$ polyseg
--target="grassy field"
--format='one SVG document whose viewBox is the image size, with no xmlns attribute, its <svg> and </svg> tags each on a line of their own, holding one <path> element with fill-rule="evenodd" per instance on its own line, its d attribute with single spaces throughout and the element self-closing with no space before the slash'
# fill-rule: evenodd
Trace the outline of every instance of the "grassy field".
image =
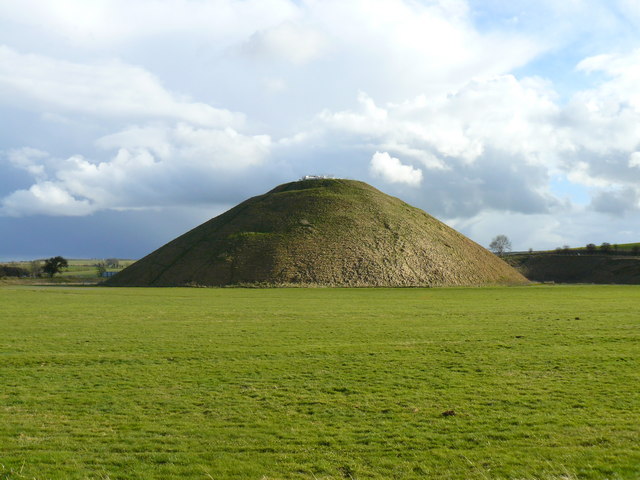
<svg viewBox="0 0 640 480">
<path fill-rule="evenodd" d="M 97 271 L 95 265 L 104 261 L 99 259 L 73 259 L 68 260 L 69 266 L 60 274 L 64 277 L 83 277 L 90 278 L 97 277 Z M 133 263 L 133 260 L 119 260 L 120 268 L 107 268 L 107 271 L 117 272 Z"/>
<path fill-rule="evenodd" d="M 504 288 L 388 289 L 135 289 L 6 286 L 0 289 L 0 479 L 342 479 L 640 479 L 640 286 L 539 286 Z"/>
<path fill-rule="evenodd" d="M 68 267 L 51 279 L 45 275 L 31 279 L 20 279 L 11 277 L 3 279 L 11 283 L 21 283 L 25 284 L 40 283 L 46 282 L 47 283 L 97 283 L 102 280 L 98 276 L 96 265 L 97 264 L 105 261 L 101 259 L 68 259 Z M 3 262 L 2 265 L 21 268 L 31 273 L 31 261 L 14 261 L 12 262 Z M 134 263 L 136 260 L 124 259 L 118 259 L 119 265 L 117 268 L 111 267 L 106 268 L 107 271 L 118 272 Z M 44 259 L 34 260 L 40 263 L 41 267 L 44 263 Z"/>
<path fill-rule="evenodd" d="M 625 244 L 618 244 L 614 246 L 617 247 L 617 250 L 626 251 L 633 251 L 635 247 L 636 249 L 640 247 L 640 243 L 629 243 Z M 614 245 L 612 245 L 613 249 Z"/>
</svg>

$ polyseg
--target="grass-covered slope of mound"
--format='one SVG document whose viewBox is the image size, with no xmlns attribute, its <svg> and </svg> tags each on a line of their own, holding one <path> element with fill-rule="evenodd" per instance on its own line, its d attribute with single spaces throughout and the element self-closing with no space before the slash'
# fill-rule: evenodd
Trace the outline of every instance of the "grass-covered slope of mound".
<svg viewBox="0 0 640 480">
<path fill-rule="evenodd" d="M 284 184 L 263 195 L 251 198 L 170 242 L 108 280 L 105 284 L 115 286 L 170 286 L 193 285 L 217 286 L 251 284 L 280 285 L 375 286 L 426 286 L 504 284 L 525 283 L 525 279 L 511 267 L 486 250 L 423 211 L 385 194 L 362 182 L 332 179 L 313 179 Z"/>
</svg>

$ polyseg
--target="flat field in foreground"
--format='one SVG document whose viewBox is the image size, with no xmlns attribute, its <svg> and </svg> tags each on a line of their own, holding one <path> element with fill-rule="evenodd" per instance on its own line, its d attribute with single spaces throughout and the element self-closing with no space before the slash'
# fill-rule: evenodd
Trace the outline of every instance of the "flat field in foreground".
<svg viewBox="0 0 640 480">
<path fill-rule="evenodd" d="M 47 287 L 0 287 L 0 479 L 290 479 L 390 479 L 640 479 L 640 286 L 532 286 L 513 288 L 392 289 L 134 289 Z M 452 409 L 456 415 L 440 415 Z"/>
</svg>

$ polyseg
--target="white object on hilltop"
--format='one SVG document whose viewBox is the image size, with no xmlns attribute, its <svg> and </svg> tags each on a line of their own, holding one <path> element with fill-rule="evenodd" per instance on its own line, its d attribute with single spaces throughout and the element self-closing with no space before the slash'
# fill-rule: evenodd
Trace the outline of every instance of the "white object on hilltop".
<svg viewBox="0 0 640 480">
<path fill-rule="evenodd" d="M 331 175 L 306 175 L 299 179 L 302 180 L 306 180 L 325 179 L 335 179 L 335 176 Z"/>
</svg>

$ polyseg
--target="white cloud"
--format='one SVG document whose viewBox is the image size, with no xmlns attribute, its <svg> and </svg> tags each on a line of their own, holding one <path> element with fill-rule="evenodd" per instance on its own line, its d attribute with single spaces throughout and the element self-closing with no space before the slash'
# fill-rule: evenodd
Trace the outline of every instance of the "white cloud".
<svg viewBox="0 0 640 480">
<path fill-rule="evenodd" d="M 281 78 L 263 78 L 263 84 L 266 90 L 271 94 L 275 94 L 283 92 L 287 89 L 287 85 L 285 81 Z"/>
<path fill-rule="evenodd" d="M 617 0 L 613 3 L 615 3 L 623 14 L 624 18 L 636 24 L 636 25 L 640 24 L 640 4 L 635 0 Z"/>
<path fill-rule="evenodd" d="M 247 54 L 286 61 L 300 65 L 308 62 L 322 54 L 327 46 L 327 40 L 321 33 L 305 25 L 289 22 L 274 27 L 254 33 L 243 47 L 243 51 Z"/>
<path fill-rule="evenodd" d="M 45 174 L 45 166 L 39 163 L 41 160 L 48 157 L 48 153 L 38 149 L 27 147 L 17 149 L 13 149 L 7 152 L 7 157 L 10 163 L 15 167 L 26 171 L 36 178 L 42 178 Z"/>
<path fill-rule="evenodd" d="M 242 169 L 262 163 L 269 151 L 271 140 L 268 135 L 259 135 L 249 136 L 241 134 L 230 128 L 222 130 L 198 128 L 185 124 L 179 124 L 173 127 L 152 126 L 142 127 L 132 127 L 120 132 L 106 136 L 98 140 L 98 145 L 103 148 L 110 149 L 121 148 L 131 150 L 147 150 L 163 161 L 182 162 L 189 165 L 202 164 L 210 168 L 225 170 L 231 170 Z"/>
<path fill-rule="evenodd" d="M 510 74 L 477 79 L 445 94 L 422 95 L 402 102 L 378 103 L 364 92 L 358 95 L 358 108 L 335 111 L 324 110 L 307 129 L 273 143 L 269 135 L 248 135 L 229 127 L 209 128 L 194 126 L 194 122 L 182 122 L 170 127 L 157 122 L 140 124 L 101 138 L 97 146 L 121 152 L 109 161 L 95 162 L 78 157 L 57 163 L 36 157 L 13 164 L 38 176 L 36 185 L 49 180 L 75 198 L 88 200 L 95 208 L 135 208 L 163 204 L 155 190 L 168 191 L 167 202 L 173 199 L 203 198 L 203 188 L 173 187 L 171 179 L 203 185 L 205 179 L 262 166 L 274 147 L 286 157 L 288 151 L 305 152 L 317 165 L 317 147 L 333 149 L 345 153 L 351 151 L 382 151 L 359 169 L 388 182 L 415 186 L 421 184 L 431 193 L 422 200 L 438 215 L 471 217 L 486 208 L 513 212 L 538 213 L 560 208 L 564 197 L 556 198 L 549 184 L 552 175 L 562 171 L 571 182 L 588 187 L 597 201 L 591 206 L 600 210 L 610 196 L 597 194 L 615 189 L 626 192 L 636 189 L 640 178 L 635 154 L 640 142 L 640 112 L 629 100 L 636 91 L 634 57 L 617 56 L 584 61 L 579 68 L 606 70 L 609 77 L 596 87 L 577 93 L 567 105 L 559 105 L 549 83 L 537 78 L 518 79 Z M 309 169 L 309 163 L 300 162 L 286 167 L 292 171 Z M 336 171 L 331 160 L 327 160 L 322 171 Z M 430 172 L 426 177 L 410 163 L 421 165 Z M 344 157 L 336 156 L 336 165 Z"/>
<path fill-rule="evenodd" d="M 306 14 L 309 20 L 329 37 L 339 50 L 336 56 L 343 59 L 339 66 L 349 72 L 349 77 L 357 79 L 359 88 L 384 101 L 404 98 L 422 93 L 432 94 L 460 86 L 472 77 L 502 74 L 529 61 L 548 48 L 542 39 L 534 39 L 518 33 L 503 34 L 496 32 L 479 33 L 472 23 L 472 15 L 466 2 L 439 0 L 431 2 L 419 2 L 396 0 L 352 0 L 325 0 L 306 3 Z"/>
<path fill-rule="evenodd" d="M 510 75 L 473 80 L 459 90 L 446 94 L 429 97 L 423 96 L 398 104 L 389 104 L 384 107 L 377 106 L 370 97 L 363 94 L 359 95 L 360 111 L 324 112 L 319 116 L 319 122 L 331 131 L 346 132 L 361 138 L 367 138 L 376 145 L 399 145 L 406 153 L 413 152 L 417 159 L 426 158 L 425 165 L 429 168 L 444 168 L 445 164 L 433 160 L 440 158 L 454 158 L 470 163 L 482 156 L 487 148 L 497 149 L 513 155 L 521 155 L 532 163 L 540 163 L 542 152 L 552 151 L 560 145 L 554 131 L 553 122 L 559 108 L 553 103 L 547 84 L 533 79 L 519 81 Z"/>
<path fill-rule="evenodd" d="M 562 168 L 568 172 L 569 178 L 595 188 L 593 207 L 605 212 L 603 205 L 616 198 L 621 198 L 622 192 L 627 200 L 640 194 L 640 178 L 638 150 L 640 146 L 640 49 L 626 54 L 609 54 L 590 57 L 580 62 L 577 68 L 584 72 L 601 74 L 595 87 L 576 92 L 563 110 L 561 129 L 569 147 L 562 159 Z M 628 202 L 634 209 L 636 202 Z"/>
<path fill-rule="evenodd" d="M 387 110 L 379 107 L 374 103 L 373 99 L 363 92 L 359 92 L 357 99 L 359 107 L 359 111 L 355 112 L 349 110 L 345 111 L 333 112 L 326 110 L 322 111 L 318 116 L 319 121 L 323 127 L 327 127 L 339 131 L 343 131 L 353 133 L 357 135 L 375 135 L 382 134 L 388 127 L 389 122 Z"/>
<path fill-rule="evenodd" d="M 435 210 L 453 216 L 462 214 L 471 216 L 485 208 L 533 213 L 559 208 L 566 198 L 549 187 L 552 176 L 561 173 L 574 183 L 588 188 L 594 199 L 591 207 L 604 212 L 606 200 L 614 200 L 611 191 L 624 192 L 624 197 L 616 196 L 635 209 L 637 202 L 627 201 L 640 192 L 640 158 L 637 153 L 640 143 L 640 65 L 640 51 L 627 55 L 609 55 L 587 59 L 579 65 L 580 71 L 603 71 L 607 77 L 594 87 L 577 92 L 565 106 L 559 103 L 550 83 L 538 78 L 518 79 L 511 75 L 477 78 L 445 95 L 422 95 L 404 102 L 379 105 L 369 96 L 360 94 L 358 109 L 333 112 L 324 110 L 317 118 L 315 136 L 348 148 L 375 149 L 420 162 L 432 172 L 425 180 L 425 188 L 432 192 L 447 186 L 439 195 L 440 203 L 429 200 Z"/>
<path fill-rule="evenodd" d="M 585 232 L 562 227 L 570 224 L 562 215 L 528 214 L 490 210 L 485 210 L 470 218 L 459 218 L 447 220 L 447 224 L 471 237 L 480 244 L 487 248 L 493 238 L 499 234 L 505 234 L 512 242 L 514 250 L 543 249 L 551 249 L 565 244 L 578 245 L 576 239 Z M 573 211 L 568 217 L 572 218 L 580 212 Z"/>
<path fill-rule="evenodd" d="M 637 188 L 629 187 L 622 188 L 603 190 L 596 193 L 593 197 L 591 207 L 597 212 L 608 213 L 606 214 L 621 216 L 630 211 L 637 210 L 640 206 L 640 192 Z"/>
<path fill-rule="evenodd" d="M 213 127 L 241 125 L 244 119 L 242 115 L 201 103 L 182 98 L 166 90 L 157 78 L 144 69 L 115 61 L 85 64 L 62 61 L 38 55 L 23 55 L 5 46 L 0 46 L 0 98 L 3 103 L 18 103 L 26 108 L 42 111 L 43 109 L 77 113 L 99 117 L 111 117 L 131 120 L 137 118 L 172 119 L 186 121 L 198 125 Z"/>
<path fill-rule="evenodd" d="M 619 115 L 621 107 L 631 108 L 636 114 L 640 109 L 640 48 L 628 54 L 605 54 L 586 58 L 578 64 L 577 69 L 587 73 L 592 73 L 596 72 L 605 74 L 609 79 L 601 84 L 594 90 L 587 90 L 577 95 L 579 99 L 585 101 L 588 111 L 605 115 Z"/>
<path fill-rule="evenodd" d="M 391 183 L 403 183 L 414 187 L 419 186 L 422 181 L 423 174 L 421 170 L 408 165 L 403 165 L 398 158 L 392 157 L 386 152 L 377 152 L 371 157 L 370 167 L 371 171 L 374 176 L 378 176 Z"/>
<path fill-rule="evenodd" d="M 21 155 L 37 152 L 31 155 L 28 166 L 36 181 L 29 189 L 17 191 L 0 200 L 0 212 L 6 215 L 17 216 L 37 214 L 62 215 L 83 215 L 105 209 L 137 209 L 204 201 L 215 202 L 218 198 L 217 190 L 228 191 L 224 185 L 230 177 L 244 178 L 249 170 L 263 163 L 270 151 L 271 141 L 268 136 L 247 136 L 230 129 L 221 130 L 198 128 L 183 124 L 172 127 L 136 127 L 99 139 L 99 147 L 118 150 L 114 157 L 105 161 L 95 162 L 77 155 L 62 161 L 43 157 L 43 152 L 25 148 Z M 50 173 L 44 177 L 45 165 Z"/>
<path fill-rule="evenodd" d="M 95 210 L 89 201 L 85 199 L 77 199 L 59 185 L 53 182 L 45 181 L 32 186 L 27 190 L 18 190 L 3 199 L 0 205 L 0 213 L 9 216 L 45 215 L 83 216 L 93 212 Z"/>
<path fill-rule="evenodd" d="M 553 95 L 546 83 L 535 79 L 519 81 L 511 75 L 474 80 L 460 89 L 444 95 L 422 96 L 400 103 L 389 103 L 381 107 L 363 93 L 359 96 L 360 109 L 335 112 L 324 111 L 316 120 L 315 140 L 346 149 L 386 151 L 391 156 L 399 156 L 419 163 L 430 171 L 423 181 L 421 204 L 434 214 L 449 217 L 474 215 L 486 208 L 529 213 L 547 212 L 559 203 L 549 189 L 549 172 L 558 166 L 558 153 L 565 147 L 554 126 L 560 109 L 553 101 Z"/>
<path fill-rule="evenodd" d="M 75 46 L 80 48 L 99 47 L 111 44 L 124 44 L 138 38 L 151 37 L 164 34 L 199 35 L 218 42 L 238 41 L 259 29 L 278 24 L 295 15 L 298 9 L 293 1 L 283 0 L 138 0 L 134 2 L 126 0 L 58 0 L 54 1 L 22 0 L 18 2 L 0 2 L 0 16 L 21 25 L 44 31 L 68 40 Z"/>
<path fill-rule="evenodd" d="M 506 234 L 512 242 L 515 251 L 525 251 L 531 248 L 538 250 L 547 249 L 551 250 L 568 244 L 573 247 L 584 246 L 588 243 L 599 245 L 603 242 L 622 244 L 636 242 L 638 233 L 634 226 L 640 221 L 640 212 L 628 212 L 624 215 L 613 215 L 602 212 L 594 212 L 588 209 L 571 207 L 563 211 L 554 212 L 554 215 L 513 213 L 487 210 L 471 218 L 449 220 L 447 223 L 484 246 L 488 246 L 490 241 L 498 234 Z"/>
</svg>

